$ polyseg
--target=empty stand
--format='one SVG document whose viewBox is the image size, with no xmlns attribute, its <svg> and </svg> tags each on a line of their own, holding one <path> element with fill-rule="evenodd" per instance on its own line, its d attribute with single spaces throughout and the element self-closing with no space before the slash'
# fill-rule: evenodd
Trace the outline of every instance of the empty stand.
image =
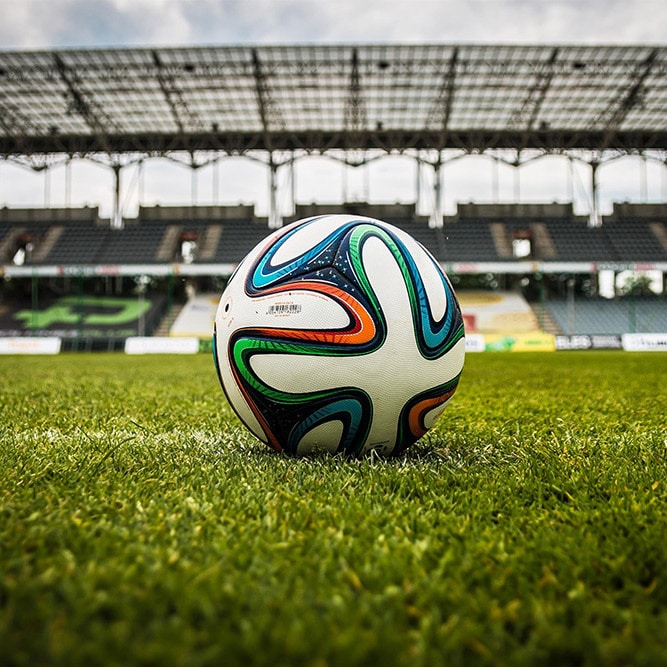
<svg viewBox="0 0 667 667">
<path fill-rule="evenodd" d="M 150 263 L 156 262 L 156 254 L 166 230 L 166 225 L 157 223 L 148 225 L 130 224 L 119 230 L 109 230 L 106 242 L 96 257 L 96 262 L 104 264 L 113 264 L 120 263 L 127 264 Z"/>
<path fill-rule="evenodd" d="M 473 262 L 508 261 L 504 249 L 496 244 L 491 225 L 494 221 L 478 218 L 466 218 L 450 224 L 445 223 L 444 234 L 444 260 L 450 262 Z"/>
<path fill-rule="evenodd" d="M 570 304 L 565 300 L 550 300 L 545 305 L 563 333 L 570 334 L 617 334 L 638 332 L 645 333 L 656 333 L 667 332 L 667 308 L 664 300 L 657 297 L 638 297 L 613 300 L 599 299 L 579 299 Z"/>
<path fill-rule="evenodd" d="M 496 251 L 499 257 L 509 260 L 513 258 L 513 252 L 509 237 L 505 225 L 501 222 L 490 222 L 490 229 Z"/>
<path fill-rule="evenodd" d="M 556 259 L 557 253 L 553 238 L 545 222 L 544 221 L 530 223 L 530 227 L 534 250 L 534 255 L 545 260 L 551 260 Z"/>
<path fill-rule="evenodd" d="M 643 219 L 622 218 L 606 222 L 603 228 L 607 233 L 610 244 L 619 258 L 629 261 L 667 261 L 667 249 L 663 244 L 662 240 L 665 227 L 664 222 L 658 221 L 651 221 Z"/>
<path fill-rule="evenodd" d="M 51 264 L 85 262 L 92 253 L 88 245 L 100 243 L 105 228 L 99 225 L 99 216 L 98 209 L 89 207 L 77 208 L 6 208 L 0 209 L 0 262 L 10 264 L 18 248 L 30 245 L 33 251 L 25 257 L 26 264 Z M 78 252 L 73 256 L 82 258 L 71 261 L 74 248 Z"/>
<path fill-rule="evenodd" d="M 662 221 L 649 222 L 649 228 L 657 240 L 660 245 L 663 249 L 666 254 L 667 252 L 667 224 Z"/>
<path fill-rule="evenodd" d="M 16 226 L 2 225 L 0 228 L 0 261 L 8 263 L 12 260 L 17 249 L 17 245 L 22 235 L 26 232 L 26 228 L 22 226 Z"/>
<path fill-rule="evenodd" d="M 184 239 L 196 241 L 197 251 L 194 258 L 194 263 L 227 264 L 236 264 L 258 243 L 271 232 L 266 219 L 256 219 L 252 206 L 241 205 L 237 206 L 167 207 L 141 207 L 137 227 L 160 227 L 163 234 L 156 249 L 152 262 L 179 261 L 180 244 Z"/>
<path fill-rule="evenodd" d="M 266 218 L 257 218 L 251 206 L 159 207 L 140 207 L 138 218 L 128 219 L 119 230 L 97 216 L 97 209 L 0 210 L 0 272 L 6 270 L 20 249 L 25 250 L 24 267 L 39 266 L 32 279 L 9 283 L 0 335 L 33 335 L 56 330 L 69 345 L 108 345 L 140 331 L 150 336 L 169 306 L 171 324 L 178 305 L 191 288 L 215 291 L 244 256 L 273 232 Z M 537 317 L 526 308 L 527 315 L 509 320 L 503 330 L 514 332 L 538 327 L 565 334 L 667 333 L 667 308 L 664 297 L 587 298 L 572 290 L 575 300 L 566 300 L 562 271 L 573 285 L 583 285 L 598 264 L 619 270 L 644 263 L 663 271 L 667 258 L 667 209 L 627 207 L 603 219 L 602 227 L 589 227 L 587 217 L 574 215 L 569 205 L 461 205 L 456 216 L 445 216 L 442 227 L 432 227 L 427 217 L 416 214 L 414 205 L 373 205 L 360 203 L 332 206 L 315 204 L 297 207 L 294 219 L 338 213 L 381 219 L 414 236 L 441 264 L 471 263 L 460 270 L 482 272 L 483 263 L 497 263 L 498 283 L 540 302 Z M 161 266 L 154 276 L 165 275 L 165 265 L 180 263 L 181 280 L 155 278 L 153 285 L 159 293 L 148 297 L 154 305 L 144 318 L 113 327 L 93 326 L 94 318 L 109 317 L 103 297 L 118 297 L 132 304 L 138 303 L 133 277 Z M 32 323 L 47 311 L 69 313 L 75 303 L 85 305 L 82 330 L 77 321 L 35 330 Z M 514 239 L 530 239 L 529 260 L 544 263 L 545 280 L 540 281 L 539 295 L 530 276 L 508 274 L 532 270 L 515 254 Z M 461 298 L 468 319 L 481 333 L 501 329 L 499 322 L 488 323 L 469 301 L 465 302 L 466 279 L 472 286 L 477 276 L 460 276 Z M 99 271 L 80 271 L 78 283 L 70 279 L 78 266 L 108 269 Z M 38 299 L 25 296 L 38 285 Z M 563 263 L 566 267 L 550 270 L 550 262 Z M 21 277 L 30 275 L 30 271 L 16 271 Z M 166 272 L 173 276 L 175 269 L 170 266 Z"/>
<path fill-rule="evenodd" d="M 161 233 L 161 238 L 157 250 L 154 254 L 153 259 L 158 262 L 165 263 L 173 261 L 176 255 L 177 251 L 178 242 L 182 232 L 182 227 L 177 224 L 168 224 Z"/>
<path fill-rule="evenodd" d="M 667 262 L 667 222 L 651 210 L 640 216 L 634 208 L 631 215 L 613 215 L 605 218 L 601 227 L 589 227 L 586 218 L 573 215 L 569 207 L 562 205 L 461 205 L 458 215 L 444 218 L 444 227 L 431 228 L 426 217 L 417 215 L 414 205 L 373 205 L 360 203 L 332 206 L 316 204 L 298 206 L 294 219 L 332 213 L 360 214 L 384 220 L 409 233 L 442 262 L 512 262 L 520 258 L 513 255 L 512 241 L 516 238 L 529 238 L 531 242 L 530 260 L 601 263 L 648 262 Z M 18 248 L 31 247 L 24 263 L 37 265 L 144 264 L 166 264 L 183 261 L 181 250 L 184 240 L 196 243 L 196 253 L 188 261 L 211 264 L 236 264 L 257 244 L 272 232 L 265 219 L 256 219 L 251 206 L 157 207 L 140 208 L 138 219 L 126 220 L 123 229 L 113 229 L 97 217 L 97 209 L 0 210 L 0 262 L 10 264 Z"/>
<path fill-rule="evenodd" d="M 602 227 L 590 227 L 582 219 L 562 218 L 560 219 L 548 219 L 543 221 L 553 243 L 555 255 L 552 259 L 571 262 L 588 261 L 618 261 L 620 257 L 609 240 L 606 229 Z"/>
<path fill-rule="evenodd" d="M 41 243 L 32 257 L 33 262 L 38 263 L 42 261 L 50 254 L 62 235 L 66 229 L 64 225 L 52 225 L 45 233 Z"/>
<path fill-rule="evenodd" d="M 247 253 L 271 233 L 266 222 L 256 222 L 248 220 L 234 219 L 229 219 L 221 223 L 217 246 L 214 253 L 207 260 L 198 255 L 198 261 L 205 261 L 210 263 L 233 264 L 240 262 Z"/>
<path fill-rule="evenodd" d="M 49 251 L 48 234 L 33 257 L 33 262 L 39 264 L 86 264 L 95 263 L 101 250 L 107 242 L 109 232 L 108 228 L 89 222 L 71 222 L 67 224 L 53 226 L 61 230 Z"/>
<path fill-rule="evenodd" d="M 199 251 L 197 256 L 200 261 L 205 262 L 211 262 L 216 255 L 222 232 L 222 226 L 219 224 L 208 224 L 202 236 Z"/>
</svg>

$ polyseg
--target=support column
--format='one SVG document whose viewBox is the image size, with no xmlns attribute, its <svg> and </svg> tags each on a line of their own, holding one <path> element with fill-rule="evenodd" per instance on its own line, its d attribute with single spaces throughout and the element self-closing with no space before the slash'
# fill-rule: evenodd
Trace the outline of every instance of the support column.
<svg viewBox="0 0 667 667">
<path fill-rule="evenodd" d="M 38 277 L 34 268 L 33 267 L 31 283 L 31 310 L 32 314 L 31 323 L 33 330 L 38 328 L 39 299 L 38 294 L 39 286 Z"/>
<path fill-rule="evenodd" d="M 65 207 L 70 209 L 71 205 L 71 158 L 68 159 L 65 166 Z"/>
<path fill-rule="evenodd" d="M 198 166 L 193 161 L 191 164 L 191 172 L 190 195 L 190 206 L 193 207 L 197 205 L 198 197 Z"/>
<path fill-rule="evenodd" d="M 499 201 L 499 161 L 497 157 L 491 155 L 492 165 L 492 202 L 496 205 Z"/>
<path fill-rule="evenodd" d="M 415 161 L 416 166 L 415 173 L 415 207 L 418 212 L 420 208 L 421 198 L 421 161 L 418 155 Z"/>
<path fill-rule="evenodd" d="M 50 206 L 50 183 L 51 167 L 47 165 L 44 170 L 44 207 L 48 209 Z"/>
<path fill-rule="evenodd" d="M 296 215 L 296 179 L 295 158 L 293 154 L 290 163 L 290 176 L 291 198 L 291 210 L 293 215 Z"/>
<path fill-rule="evenodd" d="M 640 202 L 644 203 L 648 203 L 648 188 L 647 159 L 645 154 L 642 154 L 641 158 L 640 179 Z"/>
<path fill-rule="evenodd" d="M 568 156 L 567 186 L 567 195 L 574 211 L 575 198 L 574 191 L 574 161 L 572 156 Z"/>
<path fill-rule="evenodd" d="M 348 202 L 348 173 L 349 167 L 345 161 L 342 165 L 341 191 L 341 199 L 344 203 Z M 347 158 L 347 152 L 346 155 Z"/>
<path fill-rule="evenodd" d="M 282 222 L 277 203 L 277 176 L 278 166 L 273 159 L 273 155 L 270 155 L 269 164 L 269 228 L 276 229 L 282 226 Z"/>
<path fill-rule="evenodd" d="M 139 161 L 137 168 L 138 170 L 138 183 L 137 204 L 138 210 L 143 205 L 144 199 L 144 161 L 143 159 Z"/>
<path fill-rule="evenodd" d="M 114 191 L 113 208 L 111 222 L 111 227 L 114 229 L 121 229 L 123 225 L 122 213 L 120 199 L 120 178 L 121 164 L 114 164 L 112 168 L 114 176 Z"/>
<path fill-rule="evenodd" d="M 219 205 L 219 158 L 213 163 L 212 174 L 212 197 L 214 205 Z"/>
<path fill-rule="evenodd" d="M 546 322 L 546 315 L 545 292 L 544 280 L 545 276 L 542 272 L 536 272 L 535 277 L 538 283 L 538 295 L 539 299 L 540 307 L 539 325 L 542 332 L 545 332 Z"/>
<path fill-rule="evenodd" d="M 75 345 L 76 345 L 75 350 L 78 351 L 81 344 L 82 344 L 84 317 L 83 305 L 84 287 L 84 278 L 82 269 L 79 269 L 77 276 L 77 335 Z"/>
<path fill-rule="evenodd" d="M 570 336 L 576 333 L 575 295 L 576 273 L 566 280 L 567 292 L 567 332 Z"/>
<path fill-rule="evenodd" d="M 589 220 L 588 227 L 601 227 L 601 221 L 599 211 L 597 172 L 597 170 L 600 164 L 597 160 L 591 161 L 591 200 Z"/>
<path fill-rule="evenodd" d="M 173 313 L 174 307 L 174 286 L 175 280 L 173 270 L 168 273 L 167 279 L 167 310 L 168 332 L 170 332 L 172 327 L 174 323 Z"/>
<path fill-rule="evenodd" d="M 443 197 L 442 174 L 442 169 L 443 165 L 439 154 L 437 162 L 433 164 L 434 170 L 434 183 L 433 187 L 434 193 L 434 203 L 432 217 L 430 223 L 432 227 L 443 227 Z"/>
</svg>

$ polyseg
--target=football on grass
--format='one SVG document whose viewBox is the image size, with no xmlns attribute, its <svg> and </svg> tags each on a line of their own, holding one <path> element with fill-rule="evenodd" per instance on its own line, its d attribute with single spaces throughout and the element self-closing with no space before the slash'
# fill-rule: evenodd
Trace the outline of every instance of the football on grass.
<svg viewBox="0 0 667 667">
<path fill-rule="evenodd" d="M 386 456 L 400 454 L 431 428 L 456 390 L 464 363 L 464 327 L 459 305 L 448 278 L 430 253 L 408 233 L 376 219 L 346 215 L 327 215 L 297 221 L 274 232 L 246 256 L 231 277 L 221 297 L 215 319 L 214 350 L 216 367 L 224 392 L 239 418 L 257 437 L 278 451 L 300 454 L 320 450 L 357 456 L 373 452 Z"/>
</svg>

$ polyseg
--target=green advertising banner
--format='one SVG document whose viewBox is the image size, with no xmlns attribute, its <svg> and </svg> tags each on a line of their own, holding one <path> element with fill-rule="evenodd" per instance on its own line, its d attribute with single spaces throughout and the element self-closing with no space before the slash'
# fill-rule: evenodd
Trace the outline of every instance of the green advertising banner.
<svg viewBox="0 0 667 667">
<path fill-rule="evenodd" d="M 124 337 L 147 333 L 154 327 L 160 316 L 164 302 L 164 296 L 134 298 L 130 297 L 103 297 L 80 295 L 58 297 L 46 303 L 40 303 L 38 308 L 17 307 L 4 312 L 0 316 L 0 336 L 38 336 L 53 335 L 66 338 L 78 336 L 93 337 Z"/>
</svg>

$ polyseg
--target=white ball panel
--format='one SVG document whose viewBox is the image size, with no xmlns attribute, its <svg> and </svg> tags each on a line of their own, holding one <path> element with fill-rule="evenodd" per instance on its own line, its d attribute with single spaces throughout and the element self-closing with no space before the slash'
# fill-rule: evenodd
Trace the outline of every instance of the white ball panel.
<svg viewBox="0 0 667 667">
<path fill-rule="evenodd" d="M 342 220 L 330 216 L 322 219 L 315 225 L 310 225 L 291 235 L 283 241 L 275 253 L 272 260 L 272 265 L 276 266 L 294 259 L 305 253 L 322 241 L 330 234 L 334 232 L 340 227 Z M 291 225 L 290 226 L 283 229 L 290 229 Z M 300 221 L 301 224 L 306 221 Z"/>
</svg>

